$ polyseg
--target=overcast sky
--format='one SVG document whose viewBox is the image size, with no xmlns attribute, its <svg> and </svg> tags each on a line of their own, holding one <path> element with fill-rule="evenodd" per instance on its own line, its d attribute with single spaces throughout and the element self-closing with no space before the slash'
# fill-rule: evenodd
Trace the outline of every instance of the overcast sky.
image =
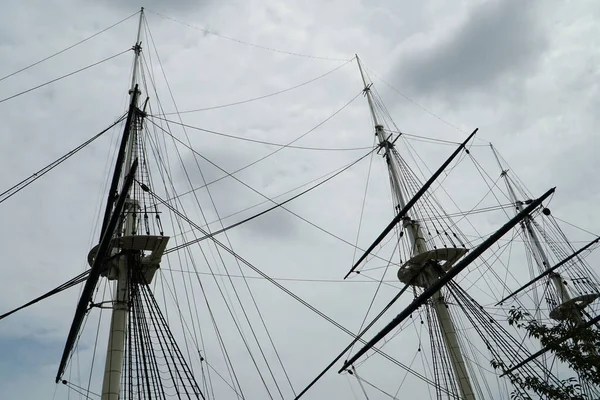
<svg viewBox="0 0 600 400">
<path fill-rule="evenodd" d="M 363 89 L 356 62 L 345 62 L 358 53 L 395 122 L 402 131 L 454 142 L 461 141 L 476 127 L 480 130 L 470 152 L 497 179 L 499 172 L 486 144 L 492 142 L 535 196 L 557 185 L 551 205 L 554 215 L 594 233 L 600 232 L 597 125 L 600 10 L 598 2 L 520 1 L 277 1 L 227 2 L 181 0 L 140 4 L 113 0 L 49 2 L 5 0 L 0 18 L 0 78 L 69 46 L 135 13 L 144 4 L 152 40 L 146 34 L 142 47 L 153 63 L 161 102 L 166 112 L 193 110 L 250 99 L 295 86 L 340 67 L 329 75 L 287 93 L 231 107 L 181 114 L 185 124 L 269 142 L 286 143 L 315 127 L 352 100 L 340 113 L 295 144 L 308 147 L 364 149 L 341 151 L 284 150 L 240 173 L 237 177 L 265 195 L 276 196 L 363 157 L 373 142 L 373 129 L 366 100 L 357 94 Z M 2 256 L 0 287 L 0 312 L 13 308 L 85 271 L 88 250 L 97 243 L 99 216 L 120 130 L 114 129 L 16 196 L 0 204 Z M 110 125 L 126 111 L 133 53 L 128 52 L 95 67 L 0 104 L 0 191 L 8 188 Z M 67 389 L 54 386 L 54 378 L 78 296 L 75 288 L 0 322 L 0 399 L 67 399 Z M 236 252 L 275 278 L 340 280 L 351 266 L 354 249 L 284 210 L 278 210 L 231 232 L 229 238 Z M 301 390 L 349 341 L 350 337 L 312 313 L 268 283 L 257 279 L 249 283 L 296 390 Z M 292 211 L 349 242 L 355 243 L 371 159 L 367 158 L 337 178 L 288 206 Z M 82 45 L 0 82 L 0 100 L 131 48 L 137 27 L 137 15 Z M 358 275 L 355 283 L 287 281 L 281 283 L 354 332 L 358 330 L 377 285 Z M 227 171 L 234 171 L 272 152 L 276 148 L 187 130 L 195 150 Z M 374 156 L 358 246 L 367 247 L 393 216 L 387 172 L 382 157 Z M 488 189 L 467 158 L 443 184 L 462 209 L 471 209 Z M 221 319 L 248 398 L 268 398 L 219 300 L 213 305 Z M 222 217 L 265 200 L 234 180 L 223 180 L 210 189 Z M 98 310 L 94 311 L 67 379 L 86 387 L 93 350 Z M 337 367 L 305 397 L 309 399 L 349 399 L 360 390 L 355 381 L 336 374 Z M 364 378 L 394 394 L 405 372 L 382 360 L 370 360 Z M 193 187 L 222 176 L 222 172 L 200 160 L 201 175 L 190 150 L 180 148 Z M 432 171 L 451 153 L 452 146 L 418 142 L 410 142 Z M 411 328 L 409 337 L 386 346 L 388 352 L 409 365 L 416 355 L 420 333 Z M 504 222 L 505 215 L 477 216 L 480 233 L 490 233 Z M 422 382 L 409 379 L 402 391 L 424 397 L 430 394 Z M 397 292 L 397 287 L 383 285 L 375 303 L 376 310 Z M 208 344 L 207 357 L 226 375 L 216 343 Z M 181 192 L 190 188 L 182 169 L 173 168 L 174 178 Z M 204 191 L 199 199 L 210 222 L 217 216 Z M 193 220 L 203 222 L 191 195 L 184 199 Z M 213 279 L 202 275 L 206 295 L 219 297 Z M 526 279 L 525 262 L 513 261 L 511 274 Z M 153 40 L 175 101 L 174 105 L 157 62 Z M 106 341 L 99 341 L 95 368 L 101 368 Z M 592 236 L 568 227 L 578 245 Z M 162 268 L 185 269 L 172 255 Z M 482 302 L 493 303 L 494 297 L 474 287 Z M 158 289 L 157 298 L 173 307 L 169 294 Z M 427 373 L 426 361 L 419 357 L 413 366 Z M 235 397 L 221 382 L 219 391 L 226 399 Z M 410 295 L 393 309 L 397 313 L 412 299 Z M 96 369 L 92 391 L 101 392 Z M 598 274 L 598 254 L 588 258 Z M 396 269 L 390 268 L 384 280 L 394 281 Z M 387 398 L 368 387 L 370 398 Z M 158 110 L 154 93 L 149 94 L 154 113 Z M 183 342 L 184 327 L 172 328 Z M 212 327 L 205 313 L 197 322 Z M 382 270 L 374 270 L 369 276 L 381 280 Z M 198 254 L 199 271 L 209 272 Z M 369 261 L 374 268 L 385 263 L 376 259 Z M 240 273 L 231 258 L 231 274 Z M 197 28 L 242 41 L 228 40 Z M 457 208 L 447 201 L 449 213 Z"/>
</svg>

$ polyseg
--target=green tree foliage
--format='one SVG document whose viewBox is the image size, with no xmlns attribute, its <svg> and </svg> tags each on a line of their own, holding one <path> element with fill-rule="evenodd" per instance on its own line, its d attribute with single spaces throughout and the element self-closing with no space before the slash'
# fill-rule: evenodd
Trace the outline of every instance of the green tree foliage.
<svg viewBox="0 0 600 400">
<path fill-rule="evenodd" d="M 520 309 L 512 309 L 509 314 L 508 322 L 512 325 L 525 330 L 529 336 L 536 339 L 559 360 L 566 364 L 578 375 L 579 379 L 571 378 L 563 380 L 557 385 L 535 376 L 524 376 L 517 370 L 508 375 L 512 383 L 523 390 L 515 390 L 512 395 L 512 399 L 529 399 L 527 392 L 533 392 L 542 398 L 554 400 L 587 400 L 582 384 L 600 387 L 600 331 L 593 326 L 589 327 L 576 324 L 568 320 L 562 321 L 553 326 L 547 326 L 532 318 L 530 314 Z M 508 369 L 501 361 L 493 360 L 491 365 L 496 369 L 504 371 Z"/>
</svg>

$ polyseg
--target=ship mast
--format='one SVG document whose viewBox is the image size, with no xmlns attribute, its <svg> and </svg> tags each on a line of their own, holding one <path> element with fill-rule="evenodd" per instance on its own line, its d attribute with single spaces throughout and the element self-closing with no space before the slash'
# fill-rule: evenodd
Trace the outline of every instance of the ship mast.
<svg viewBox="0 0 600 400">
<path fill-rule="evenodd" d="M 116 288 L 114 295 L 110 328 L 101 400 L 118 400 L 120 396 L 121 377 L 122 373 L 124 350 L 127 333 L 128 304 L 131 273 L 134 263 L 140 263 L 140 250 L 130 250 L 126 257 L 120 257 L 118 261 L 107 274 L 107 279 L 116 280 Z M 141 8 L 136 42 L 133 48 L 134 52 L 134 60 L 131 85 L 129 92 L 131 112 L 136 112 L 138 99 L 140 94 L 137 84 L 137 75 L 141 45 L 141 32 L 144 13 L 143 7 Z M 121 222 L 121 227 L 117 229 L 124 234 L 123 239 L 135 236 L 136 212 L 137 204 L 134 199 L 127 199 L 124 213 L 125 217 Z M 129 169 L 136 157 L 137 127 L 135 123 L 126 127 L 129 136 L 125 156 L 125 170 Z"/>
<path fill-rule="evenodd" d="M 398 276 L 401 281 L 415 286 L 428 287 L 441 275 L 437 261 L 445 260 L 444 269 L 450 268 L 452 261 L 457 259 L 465 253 L 458 249 L 442 249 L 430 250 L 422 234 L 419 221 L 412 219 L 408 213 L 401 221 L 412 246 L 412 258 L 399 271 Z M 455 326 L 442 293 L 438 291 L 432 296 L 432 305 L 439 323 L 445 347 L 449 357 L 456 382 L 460 392 L 460 399 L 474 400 L 475 397 L 470 378 L 467 372 L 463 354 L 458 342 Z M 402 180 L 399 166 L 392 152 L 394 144 L 388 140 L 390 136 L 379 122 L 376 114 L 371 91 L 371 85 L 367 83 L 360 60 L 356 57 L 363 82 L 364 88 L 375 127 L 375 133 L 379 142 L 379 146 L 383 149 L 392 185 L 392 189 L 401 209 L 406 206 L 405 195 L 402 190 Z"/>
<path fill-rule="evenodd" d="M 582 314 L 587 306 L 600 297 L 600 293 L 596 292 L 586 293 L 577 293 L 573 296 L 569 293 L 564 279 L 556 270 L 556 266 L 552 267 L 546 252 L 534 227 L 534 221 L 530 215 L 526 215 L 521 224 L 523 236 L 525 242 L 531 250 L 532 255 L 540 270 L 540 276 L 531 279 L 537 279 L 543 275 L 547 275 L 552 282 L 558 298 L 558 304 L 552 303 L 553 308 L 549 311 L 549 317 L 558 321 L 567 321 L 576 326 L 582 326 L 587 325 Z M 524 202 L 518 199 L 512 182 L 508 174 L 509 170 L 503 166 L 497 152 L 490 142 L 490 147 L 499 167 L 501 171 L 501 176 L 505 182 L 511 203 L 514 204 L 516 213 L 522 212 L 523 204 L 528 204 L 527 200 Z M 580 378 L 583 391 L 590 398 L 596 398 L 598 394 L 597 389 L 585 379 Z M 558 265 L 564 262 L 578 253 L 579 251 L 568 257 Z M 544 215 L 550 215 L 549 209 L 544 209 Z M 539 305 L 535 308 L 539 311 Z M 536 296 L 535 301 L 539 301 Z"/>
<path fill-rule="evenodd" d="M 548 275 L 553 284 L 560 302 L 550 313 L 550 317 L 557 320 L 568 319 L 577 324 L 581 324 L 583 322 L 579 311 L 573 306 L 573 302 L 562 277 L 554 270 Z M 528 215 L 523 220 L 521 224 L 525 239 L 530 245 L 533 257 L 540 268 L 541 273 L 546 272 L 551 266 L 547 255 L 533 226 L 532 218 Z M 508 176 L 508 169 L 504 169 L 496 151 L 490 142 L 490 146 L 501 171 L 501 176 L 505 182 L 508 192 L 510 200 L 514 205 L 517 213 L 522 211 L 524 202 L 518 199 L 511 181 Z"/>
</svg>

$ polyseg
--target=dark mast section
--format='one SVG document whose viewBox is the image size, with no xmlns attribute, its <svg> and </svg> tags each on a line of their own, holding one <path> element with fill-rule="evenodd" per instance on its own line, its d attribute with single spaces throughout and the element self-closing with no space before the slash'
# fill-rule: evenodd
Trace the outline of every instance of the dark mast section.
<svg viewBox="0 0 600 400">
<path fill-rule="evenodd" d="M 131 99 L 110 185 L 102 226 L 100 243 L 89 251 L 88 260 L 91 269 L 80 298 L 61 361 L 56 380 L 61 381 L 87 313 L 97 307 L 111 308 L 112 314 L 102 392 L 102 400 L 188 398 L 205 398 L 188 365 L 150 288 L 151 283 L 158 268 L 169 238 L 164 235 L 158 204 L 149 192 L 152 187 L 148 162 L 144 124 L 148 99 L 139 107 L 141 92 L 136 80 L 142 47 L 140 37 L 145 13 L 141 9 L 137 40 L 133 48 L 135 57 L 131 88 L 129 92 Z M 102 304 L 93 304 L 92 297 L 102 276 L 115 283 L 112 301 Z"/>
</svg>

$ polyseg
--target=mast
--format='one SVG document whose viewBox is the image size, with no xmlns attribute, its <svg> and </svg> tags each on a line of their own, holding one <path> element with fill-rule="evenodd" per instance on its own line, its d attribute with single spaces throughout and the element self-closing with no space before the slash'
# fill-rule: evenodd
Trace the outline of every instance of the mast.
<svg viewBox="0 0 600 400">
<path fill-rule="evenodd" d="M 567 321 L 576 326 L 591 326 L 590 321 L 585 321 L 582 315 L 586 307 L 599 297 L 600 293 L 575 293 L 574 298 L 570 295 L 563 277 L 556 271 L 557 267 L 575 257 L 582 249 L 572 254 L 555 266 L 551 266 L 547 254 L 540 241 L 534 226 L 531 215 L 526 215 L 521 223 L 524 239 L 531 250 L 534 259 L 540 269 L 540 275 L 536 278 L 532 277 L 532 280 L 539 279 L 540 276 L 547 275 L 553 284 L 559 301 L 549 313 L 550 318 L 560 321 Z M 514 204 L 516 213 L 522 212 L 524 202 L 518 199 L 512 183 L 508 176 L 508 169 L 504 168 L 496 151 L 490 142 L 490 147 L 501 171 L 501 176 L 504 180 L 507 188 L 510 200 Z M 597 398 L 598 392 L 596 387 L 584 378 L 580 378 L 582 389 L 588 398 Z M 535 354 L 541 355 L 547 350 L 547 346 L 542 346 L 542 350 Z M 544 214 L 549 216 L 549 210 L 545 209 Z M 587 248 L 598 239 L 583 248 Z"/>
<path fill-rule="evenodd" d="M 459 258 L 466 252 L 461 249 L 429 249 L 422 233 L 419 222 L 411 218 L 409 212 L 401 221 L 412 244 L 412 257 L 398 272 L 399 281 L 426 288 L 438 279 L 440 275 L 440 268 L 447 270 Z M 432 298 L 432 305 L 440 327 L 444 344 L 448 353 L 461 399 L 474 400 L 475 396 L 461 349 L 459 345 L 455 326 L 441 291 L 437 291 Z M 367 98 L 380 148 L 384 149 L 393 191 L 398 201 L 400 209 L 406 206 L 405 196 L 402 189 L 402 179 L 397 161 L 392 152 L 394 144 L 388 140 L 392 136 L 387 134 L 383 125 L 378 121 L 371 92 L 371 85 L 367 83 L 360 60 L 356 54 L 358 65 L 364 85 L 364 92 Z M 437 261 L 446 261 L 442 268 Z"/>
<path fill-rule="evenodd" d="M 108 279 L 116 280 L 116 289 L 114 293 L 111 321 L 108 343 L 101 400 L 119 400 L 125 342 L 127 335 L 127 325 L 129 292 L 132 264 L 140 262 L 140 250 L 131 250 L 123 257 L 118 257 L 118 261 L 110 267 L 107 275 Z M 136 42 L 134 48 L 134 61 L 131 86 L 129 92 L 131 103 L 130 113 L 137 114 L 137 100 L 140 93 L 137 87 L 137 74 L 139 57 L 141 50 L 141 33 L 144 11 L 142 6 L 140 13 Z M 135 234 L 135 218 L 137 205 L 135 200 L 127 198 L 125 208 L 125 217 L 121 222 L 120 230 L 124 233 L 123 240 Z M 125 167 L 127 170 L 135 159 L 137 136 L 137 124 L 128 124 L 129 134 L 125 157 Z"/>
<path fill-rule="evenodd" d="M 581 316 L 575 308 L 569 307 L 560 308 L 561 306 L 569 304 L 572 299 L 562 278 L 559 273 L 552 271 L 549 276 L 555 288 L 560 304 L 550 313 L 550 317 L 557 319 L 561 319 L 568 318 L 578 324 L 582 322 Z M 525 238 L 530 244 L 533 256 L 536 262 L 540 267 L 542 273 L 547 271 L 551 266 L 550 262 L 535 230 L 533 229 L 532 218 L 528 215 L 523 220 L 521 224 Z M 517 213 L 523 209 L 523 201 L 518 200 L 516 193 L 510 179 L 508 177 L 508 169 L 504 169 L 496 151 L 490 142 L 490 146 L 501 171 L 501 176 L 504 180 L 509 194 L 510 200 L 514 205 Z M 560 309 L 560 317 L 554 311 Z"/>
</svg>

